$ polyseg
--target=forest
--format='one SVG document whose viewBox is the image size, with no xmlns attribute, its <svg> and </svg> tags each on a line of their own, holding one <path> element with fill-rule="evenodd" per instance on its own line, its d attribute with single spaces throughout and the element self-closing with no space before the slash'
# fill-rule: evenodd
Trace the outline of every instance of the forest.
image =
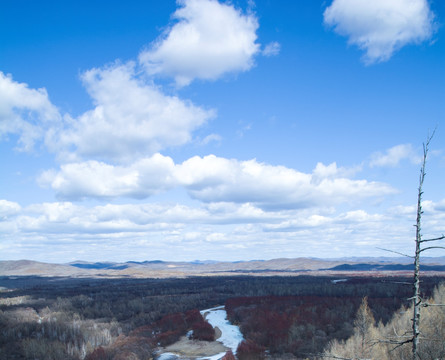
<svg viewBox="0 0 445 360">
<path fill-rule="evenodd" d="M 333 277 L 299 276 L 233 276 L 229 277 L 201 277 L 161 279 L 117 279 L 14 277 L 0 277 L 0 359 L 95 360 L 154 359 L 157 348 L 174 342 L 191 330 L 195 339 L 213 340 L 215 335 L 212 327 L 204 321 L 199 310 L 219 305 L 225 305 L 229 319 L 240 327 L 245 339 L 240 345 L 236 355 L 239 360 L 268 358 L 273 359 L 317 359 L 322 354 L 340 358 L 352 358 L 354 352 L 360 351 L 364 354 L 368 351 L 369 339 L 379 337 L 389 339 L 391 329 L 396 329 L 396 322 L 410 321 L 402 318 L 396 314 L 408 314 L 409 300 L 413 288 L 404 284 L 412 279 L 389 277 L 352 277 L 345 281 L 334 281 Z M 437 287 L 444 278 L 424 276 L 422 284 L 423 298 L 444 296 Z M 426 314 L 425 319 L 440 319 L 442 323 L 433 325 L 444 328 L 444 313 Z M 435 345 L 435 352 L 424 359 L 444 358 L 445 352 Z M 365 329 L 357 320 L 360 312 L 366 314 Z M 382 358 L 387 349 L 377 343 Z M 437 307 L 433 311 L 444 311 Z M 439 345 L 443 346 L 443 338 Z"/>
</svg>

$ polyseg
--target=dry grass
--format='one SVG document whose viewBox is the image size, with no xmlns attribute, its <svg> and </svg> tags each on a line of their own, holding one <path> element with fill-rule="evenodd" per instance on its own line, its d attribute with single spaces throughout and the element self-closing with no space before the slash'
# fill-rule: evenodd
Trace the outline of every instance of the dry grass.
<svg viewBox="0 0 445 360">
<path fill-rule="evenodd" d="M 205 341 L 191 340 L 184 336 L 177 342 L 164 348 L 160 353 L 167 352 L 174 353 L 182 357 L 183 356 L 192 359 L 207 356 L 211 356 L 223 352 L 228 349 L 220 343 L 216 341 L 210 342 Z M 221 332 L 216 328 L 218 338 L 221 334 Z"/>
</svg>

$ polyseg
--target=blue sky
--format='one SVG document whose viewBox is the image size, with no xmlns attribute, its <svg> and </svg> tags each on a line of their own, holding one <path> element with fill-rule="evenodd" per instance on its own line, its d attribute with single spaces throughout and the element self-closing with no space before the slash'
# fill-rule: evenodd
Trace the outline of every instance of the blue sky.
<svg viewBox="0 0 445 360">
<path fill-rule="evenodd" d="M 0 260 L 29 259 L 53 262 L 66 262 L 78 259 L 96 261 L 161 260 L 242 260 L 299 257 L 388 256 L 379 247 L 407 253 L 413 248 L 415 211 L 422 142 L 437 127 L 430 149 L 425 185 L 423 235 L 442 235 L 445 227 L 445 29 L 445 4 L 439 0 L 414 0 L 244 1 L 219 2 L 215 0 L 145 1 L 38 1 L 3 1 L 0 21 Z M 432 251 L 430 257 L 444 254 Z"/>
</svg>

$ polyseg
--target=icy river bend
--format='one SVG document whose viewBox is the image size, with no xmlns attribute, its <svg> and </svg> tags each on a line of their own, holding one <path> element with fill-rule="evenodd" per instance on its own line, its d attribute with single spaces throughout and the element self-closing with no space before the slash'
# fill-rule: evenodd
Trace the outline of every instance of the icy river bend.
<svg viewBox="0 0 445 360">
<path fill-rule="evenodd" d="M 214 328 L 217 327 L 221 332 L 221 336 L 216 340 L 222 343 L 225 347 L 230 348 L 235 355 L 238 346 L 243 339 L 243 337 L 238 327 L 231 324 L 227 319 L 227 314 L 223 306 L 221 306 L 200 311 L 203 316 Z M 184 359 L 184 357 L 180 357 L 172 353 L 164 353 L 158 357 L 158 360 L 167 360 Z M 197 360 L 220 360 L 224 356 L 226 352 L 221 352 L 221 353 L 198 358 Z"/>
</svg>

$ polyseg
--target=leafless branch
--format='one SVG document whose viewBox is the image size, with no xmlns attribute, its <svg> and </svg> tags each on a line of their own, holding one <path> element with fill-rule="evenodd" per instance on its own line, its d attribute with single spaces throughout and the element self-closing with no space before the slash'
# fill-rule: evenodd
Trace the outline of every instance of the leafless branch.
<svg viewBox="0 0 445 360">
<path fill-rule="evenodd" d="M 373 345 L 380 344 L 378 343 L 382 344 L 395 345 L 390 351 L 391 352 L 404 345 L 413 342 L 413 338 L 411 334 L 410 336 L 396 336 L 396 339 L 383 339 L 385 340 L 380 339 L 376 340 Z M 401 338 L 408 338 L 405 340 L 398 340 Z"/>
<path fill-rule="evenodd" d="M 421 305 L 421 306 L 426 307 L 434 306 L 441 307 L 445 307 L 445 304 L 433 304 L 425 302 L 424 301 Z"/>
<path fill-rule="evenodd" d="M 409 331 L 405 331 L 404 335 L 399 335 L 397 332 L 397 330 L 394 326 L 393 328 L 393 332 L 394 330 L 395 337 L 389 337 L 389 338 L 394 344 L 399 343 L 401 338 L 411 338 L 412 336 L 410 332 Z M 382 340 L 377 340 L 380 341 Z"/>
<path fill-rule="evenodd" d="M 445 235 L 443 235 L 441 236 L 436 238 L 428 239 L 423 239 L 420 241 L 421 243 L 426 242 L 436 241 L 443 240 L 445 239 Z"/>
<path fill-rule="evenodd" d="M 445 247 L 443 246 L 434 246 L 430 247 L 427 247 L 420 250 L 419 252 L 422 252 L 427 250 L 436 249 L 445 249 Z"/>
<path fill-rule="evenodd" d="M 377 247 L 377 249 L 378 249 L 389 252 L 395 253 L 406 257 L 413 258 L 415 257 L 413 256 L 412 256 L 402 253 L 396 251 L 383 248 Z"/>
<path fill-rule="evenodd" d="M 394 351 L 402 346 L 406 344 L 412 343 L 414 342 L 414 338 L 410 338 L 412 339 L 408 339 L 405 341 L 401 342 L 392 349 L 391 348 L 390 352 Z"/>
</svg>

